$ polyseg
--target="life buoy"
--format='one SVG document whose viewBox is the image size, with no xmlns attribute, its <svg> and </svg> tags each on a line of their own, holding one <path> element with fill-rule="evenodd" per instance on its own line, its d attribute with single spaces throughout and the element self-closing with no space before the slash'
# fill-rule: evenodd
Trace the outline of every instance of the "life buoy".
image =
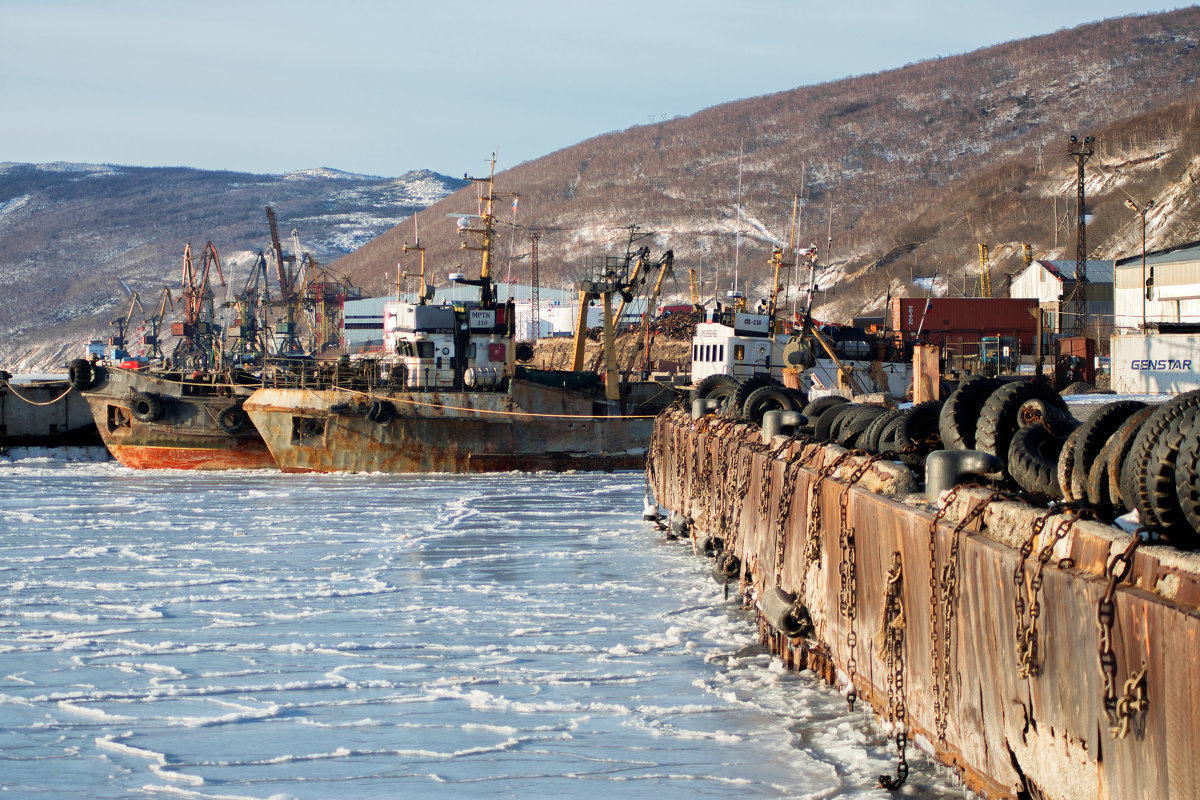
<svg viewBox="0 0 1200 800">
<path fill-rule="evenodd" d="M 69 378 L 71 387 L 78 391 L 85 391 L 91 389 L 98 383 L 101 376 L 100 367 L 82 358 L 71 361 L 69 365 Z"/>
<path fill-rule="evenodd" d="M 387 400 L 374 400 L 371 404 L 370 408 L 367 414 L 368 419 L 382 426 L 388 424 L 395 418 L 396 414 L 395 408 L 391 402 Z"/>
<path fill-rule="evenodd" d="M 131 396 L 130 409 L 134 418 L 143 422 L 152 422 L 161 418 L 165 409 L 164 403 L 161 397 L 143 392 L 136 392 Z"/>
<path fill-rule="evenodd" d="M 224 432 L 231 435 L 236 434 L 244 430 L 250 421 L 247 414 L 240 405 L 232 405 L 222 410 L 217 417 L 217 424 Z"/>
</svg>

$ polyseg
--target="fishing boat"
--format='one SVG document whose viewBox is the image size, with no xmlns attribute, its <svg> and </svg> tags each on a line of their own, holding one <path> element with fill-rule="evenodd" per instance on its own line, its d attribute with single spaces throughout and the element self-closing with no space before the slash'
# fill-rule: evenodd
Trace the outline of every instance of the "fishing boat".
<svg viewBox="0 0 1200 800">
<path fill-rule="evenodd" d="M 105 446 L 121 465 L 138 469 L 164 468 L 213 470 L 274 468 L 275 464 L 269 451 L 240 405 L 260 383 L 247 373 L 206 371 L 140 371 L 131 368 L 105 367 L 80 360 L 72 363 L 72 380 L 81 388 Z"/>
<path fill-rule="evenodd" d="M 535 370 L 515 363 L 514 304 L 497 300 L 490 274 L 495 202 L 494 159 L 489 177 L 476 179 L 482 214 L 460 216 L 459 231 L 474 240 L 461 246 L 483 253 L 479 278 L 452 273 L 451 282 L 479 287 L 479 299 L 453 305 L 429 306 L 422 261 L 422 285 L 416 302 L 392 301 L 384 309 L 386 357 L 350 363 L 348 358 L 333 371 L 266 372 L 263 386 L 242 405 L 282 470 L 291 472 L 368 471 L 391 472 L 489 472 L 515 470 L 608 470 L 642 468 L 655 414 L 677 397 L 668 383 L 620 381 L 612 346 L 612 296 L 622 290 L 619 281 L 587 281 L 581 288 L 581 310 L 593 299 L 603 300 L 606 320 L 606 368 L 603 376 L 577 368 L 569 371 Z M 577 326 L 577 364 L 582 361 L 583 324 Z"/>
</svg>

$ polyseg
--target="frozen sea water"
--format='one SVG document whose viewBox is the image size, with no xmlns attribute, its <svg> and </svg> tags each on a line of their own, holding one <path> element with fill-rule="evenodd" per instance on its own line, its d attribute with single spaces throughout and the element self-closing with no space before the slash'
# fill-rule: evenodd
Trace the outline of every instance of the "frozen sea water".
<svg viewBox="0 0 1200 800">
<path fill-rule="evenodd" d="M 0 785 L 10 798 L 289 798 L 518 797 L 523 798 L 886 797 L 875 776 L 894 771 L 894 753 L 872 719 L 808 676 L 786 672 L 756 644 L 746 613 L 707 576 L 707 563 L 641 522 L 641 474 L 418 476 L 133 472 L 115 463 L 0 462 Z M 909 752 L 916 766 L 905 796 L 961 797 L 963 793 L 925 759 Z"/>
</svg>

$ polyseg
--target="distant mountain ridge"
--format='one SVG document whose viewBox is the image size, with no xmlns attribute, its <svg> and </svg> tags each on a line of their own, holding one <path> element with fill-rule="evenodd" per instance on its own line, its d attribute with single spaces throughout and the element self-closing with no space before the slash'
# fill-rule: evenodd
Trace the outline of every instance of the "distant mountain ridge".
<svg viewBox="0 0 1200 800">
<path fill-rule="evenodd" d="M 823 287 L 833 289 L 842 277 L 873 267 L 892 276 L 964 270 L 977 261 L 976 242 L 989 241 L 1004 254 L 1030 241 L 1038 257 L 1062 256 L 1074 247 L 1060 223 L 1073 190 L 1074 164 L 1066 152 L 1069 135 L 1101 134 L 1090 175 L 1144 158 L 1153 172 L 1169 162 L 1179 178 L 1186 166 L 1196 116 L 1180 109 L 1200 100 L 1200 6 L 1166 13 L 1118 18 L 882 72 L 722 104 L 685 117 L 607 133 L 507 170 L 497 176 L 497 191 L 520 193 L 520 226 L 545 229 L 539 245 L 540 272 L 546 282 L 564 282 L 580 276 L 585 256 L 623 252 L 629 224 L 653 235 L 653 250 L 674 249 L 676 268 L 700 267 L 712 295 L 714 268 L 721 270 L 721 293 L 729 287 L 737 257 L 744 289 L 764 290 L 769 252 L 788 237 L 794 193 L 802 196 L 797 240 L 820 245 Z M 432 206 L 420 234 L 436 276 L 462 262 L 453 228 L 439 217 L 475 207 L 470 188 Z M 400 258 L 401 244 L 414 241 L 414 220 L 408 220 L 336 263 L 351 276 L 375 274 Z M 1112 221 L 1098 220 L 1096 233 L 1128 224 L 1128 212 L 1120 210 L 1119 180 L 1092 184 L 1093 190 L 1114 193 Z M 1183 217 L 1154 230 L 1162 241 L 1173 241 L 1194 227 Z M 514 256 L 514 269 L 527 276 L 529 247 L 522 230 Z M 1141 129 L 1119 126 L 1132 118 L 1144 121 Z M 872 302 L 882 303 L 887 287 L 884 280 Z M 1113 246 L 1095 234 L 1092 247 Z M 1171 106 L 1177 110 L 1160 118 L 1153 115 Z M 740 252 L 735 256 L 735 232 L 740 231 Z M 847 307 L 830 316 L 849 316 Z"/>
<path fill-rule="evenodd" d="M 29 164 L 0 162 L 0 279 L 6 298 L 0 305 L 0 365 L 53 363 L 68 342 L 109 333 L 108 322 L 129 304 L 122 282 L 150 303 L 165 285 L 178 287 L 184 244 L 190 242 L 197 252 L 210 240 L 224 259 L 234 260 L 235 254 L 262 250 L 271 241 L 264 207 L 273 206 L 284 240 L 296 228 L 303 248 L 326 265 L 466 184 L 462 181 L 422 169 L 394 178 L 359 175 L 323 168 L 268 175 L 184 168 L 62 163 Z"/>
</svg>

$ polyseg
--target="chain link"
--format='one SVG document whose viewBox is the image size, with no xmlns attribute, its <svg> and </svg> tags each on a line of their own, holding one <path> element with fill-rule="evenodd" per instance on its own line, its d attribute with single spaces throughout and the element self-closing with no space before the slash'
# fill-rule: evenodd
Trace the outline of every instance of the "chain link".
<svg viewBox="0 0 1200 800">
<path fill-rule="evenodd" d="M 857 663 L 855 653 L 857 645 L 856 619 L 857 615 L 857 575 L 855 530 L 849 523 L 849 500 L 850 490 L 882 456 L 875 455 L 864 459 L 848 477 L 847 484 L 839 497 L 840 527 L 839 543 L 841 555 L 839 567 L 840 586 L 839 593 L 839 611 L 847 621 L 846 647 L 847 651 L 846 671 L 848 676 L 848 686 L 847 701 L 851 712 L 857 699 L 856 679 Z M 865 451 L 853 451 L 856 455 L 865 456 Z"/>
<path fill-rule="evenodd" d="M 945 743 L 949 716 L 953 630 L 957 581 L 957 562 L 962 533 L 967 526 L 982 516 L 993 501 L 1007 498 L 1003 493 L 994 492 L 965 514 L 953 530 L 946 562 L 940 572 L 940 586 L 936 547 L 938 522 L 946 515 L 962 487 L 955 487 L 948 494 L 930 524 L 929 537 L 930 577 L 930 626 L 934 729 L 940 743 Z"/>
<path fill-rule="evenodd" d="M 897 551 L 892 553 L 892 564 L 887 573 L 883 616 L 884 644 L 889 717 L 894 727 L 898 757 L 897 776 L 879 775 L 879 786 L 892 792 L 900 789 L 907 780 L 909 769 L 906 755 L 908 740 L 905 678 L 904 633 L 906 627 L 903 600 L 903 575 L 901 553 Z"/>
<path fill-rule="evenodd" d="M 1109 731 L 1114 738 L 1121 739 L 1127 736 L 1133 718 L 1148 707 L 1146 684 L 1146 663 L 1142 661 L 1142 669 L 1136 673 L 1132 673 L 1123 686 L 1122 696 L 1118 699 L 1116 690 L 1118 665 L 1113 643 L 1113 626 L 1115 619 L 1115 594 L 1117 586 L 1127 577 L 1132 568 L 1134 554 L 1141 541 L 1142 529 L 1139 529 L 1125 550 L 1113 558 L 1106 569 L 1107 581 L 1106 590 L 1098 605 L 1099 660 L 1103 681 L 1102 706 L 1109 723 Z"/>
<path fill-rule="evenodd" d="M 1063 503 L 1036 518 L 1032 525 L 1030 537 L 1021 545 L 1019 560 L 1013 574 L 1015 618 L 1016 626 L 1015 635 L 1019 674 L 1023 679 L 1038 675 L 1040 671 L 1037 624 L 1040 614 L 1040 593 L 1043 582 L 1044 568 L 1051 558 L 1058 543 L 1064 539 L 1076 523 L 1093 513 L 1078 503 Z M 1055 514 L 1073 510 L 1079 511 L 1078 515 L 1065 517 L 1055 527 L 1049 541 L 1045 542 L 1038 555 L 1037 564 L 1031 577 L 1028 590 L 1029 594 L 1028 622 L 1025 621 L 1025 603 L 1026 589 L 1024 575 L 1024 564 L 1032 554 L 1035 540 L 1040 536 L 1050 518 Z"/>
</svg>

